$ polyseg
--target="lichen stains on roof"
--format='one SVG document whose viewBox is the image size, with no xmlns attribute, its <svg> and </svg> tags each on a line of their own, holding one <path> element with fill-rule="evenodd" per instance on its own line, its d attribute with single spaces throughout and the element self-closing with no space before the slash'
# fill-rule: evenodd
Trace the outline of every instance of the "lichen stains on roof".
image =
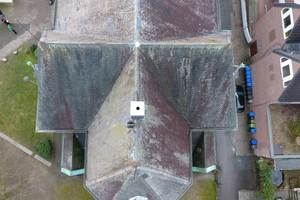
<svg viewBox="0 0 300 200">
<path fill-rule="evenodd" d="M 105 0 L 100 2 L 97 0 L 89 0 L 88 2 L 84 2 L 81 0 L 73 0 L 67 2 L 61 1 L 57 1 L 56 18 L 55 29 L 62 32 L 72 34 L 84 36 L 91 36 L 103 38 L 109 38 L 116 39 L 127 42 L 133 41 L 134 35 L 134 13 L 135 9 L 134 0 Z"/>
<path fill-rule="evenodd" d="M 106 97 L 111 90 L 126 61 L 127 61 L 132 50 L 126 45 L 111 45 L 83 44 L 79 45 L 75 44 L 46 44 L 45 48 L 39 48 L 39 84 L 38 93 L 39 97 L 37 115 L 37 131 L 50 130 L 85 130 L 97 112 Z"/>
<path fill-rule="evenodd" d="M 232 70 L 231 66 L 232 60 L 231 48 L 225 45 L 142 45 L 136 49 L 126 64 L 89 128 L 87 148 L 86 185 L 89 189 L 102 197 L 102 190 L 108 182 L 116 181 L 116 176 L 121 185 L 118 191 L 108 186 L 104 193 L 115 193 L 114 199 L 120 199 L 123 193 L 130 193 L 126 188 L 131 188 L 140 182 L 137 194 L 148 195 L 150 199 L 169 199 L 160 197 L 160 189 L 138 177 L 132 178 L 137 172 L 143 168 L 146 175 L 152 174 L 159 177 L 158 173 L 170 182 L 164 182 L 164 188 L 170 192 L 163 195 L 174 194 L 171 199 L 175 199 L 183 193 L 191 182 L 190 128 L 201 129 L 207 129 L 212 127 L 216 129 L 229 129 L 235 127 L 235 107 Z M 136 126 L 132 129 L 126 129 L 126 124 L 130 119 L 129 111 L 131 100 L 145 101 L 145 117 L 141 120 L 135 120 Z M 176 184 L 178 189 L 173 191 Z"/>
<path fill-rule="evenodd" d="M 232 51 L 230 46 L 222 45 L 147 45 L 140 47 L 142 67 L 143 74 L 140 77 L 148 83 L 144 83 L 146 89 L 150 88 L 145 92 L 155 96 L 156 92 L 162 93 L 164 97 L 167 97 L 170 104 L 174 106 L 176 111 L 186 120 L 190 128 L 197 129 L 213 129 L 235 128 L 235 114 L 233 111 L 235 106 L 233 90 L 232 63 Z M 153 90 L 153 83 L 160 91 Z M 152 77 L 145 77 L 147 74 L 152 74 Z"/>
<path fill-rule="evenodd" d="M 171 38 L 175 38 L 188 37 L 210 33 L 216 31 L 218 27 L 217 20 L 217 4 L 215 0 L 206 1 L 202 0 L 163 0 L 165 1 L 155 0 L 150 1 L 148 0 L 140 0 L 140 19 L 142 25 L 140 29 L 140 34 L 141 40 L 148 41 L 154 41 L 165 40 Z"/>
<path fill-rule="evenodd" d="M 67 3 L 57 1 L 57 8 L 55 29 L 60 32 L 83 36 L 91 36 L 97 38 L 115 40 L 119 42 L 129 42 L 133 43 L 136 39 L 146 42 L 160 41 L 172 39 L 192 37 L 215 32 L 218 30 L 218 12 L 216 0 L 166 0 L 162 1 L 158 0 L 104 0 L 99 3 L 95 0 L 93 0 L 88 3 L 84 3 L 80 0 L 74 0 Z"/>
</svg>

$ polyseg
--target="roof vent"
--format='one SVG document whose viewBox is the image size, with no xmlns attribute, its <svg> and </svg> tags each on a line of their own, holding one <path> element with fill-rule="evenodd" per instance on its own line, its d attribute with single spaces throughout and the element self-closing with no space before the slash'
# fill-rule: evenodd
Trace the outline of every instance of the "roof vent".
<svg viewBox="0 0 300 200">
<path fill-rule="evenodd" d="M 127 124 L 127 128 L 134 128 L 134 124 L 135 125 L 133 121 L 128 121 Z"/>
<path fill-rule="evenodd" d="M 143 101 L 131 101 L 131 106 L 130 110 L 131 118 L 134 119 L 142 119 L 144 117 L 145 113 L 145 106 Z"/>
<path fill-rule="evenodd" d="M 140 196 L 136 196 L 136 197 L 131 198 L 128 200 L 148 200 L 148 198 Z"/>
</svg>

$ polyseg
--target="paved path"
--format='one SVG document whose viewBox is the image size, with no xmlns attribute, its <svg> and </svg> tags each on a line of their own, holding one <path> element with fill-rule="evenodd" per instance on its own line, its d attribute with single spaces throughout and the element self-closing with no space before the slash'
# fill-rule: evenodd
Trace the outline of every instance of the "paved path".
<svg viewBox="0 0 300 200">
<path fill-rule="evenodd" d="M 217 167 L 219 171 L 218 176 L 218 185 L 219 183 L 218 194 L 219 200 L 238 200 L 238 191 L 242 189 L 252 190 L 255 189 L 253 163 L 253 156 L 236 156 L 236 154 L 233 142 L 233 138 L 234 132 L 219 132 L 216 134 L 217 154 Z"/>
<path fill-rule="evenodd" d="M 0 33 L 1 37 L 0 44 L 0 59 L 8 55 L 13 51 L 23 44 L 27 42 L 37 43 L 40 36 L 43 28 L 49 28 L 53 26 L 51 22 L 53 21 L 53 13 L 54 7 L 49 5 L 47 0 L 32 0 L 28 1 L 15 1 L 12 5 L 0 4 L 0 9 L 6 16 L 6 17 L 13 26 L 17 32 L 16 36 L 12 31 L 9 31 L 6 25 L 0 22 Z"/>
<path fill-rule="evenodd" d="M 0 138 L 1 138 L 10 143 L 24 152 L 31 156 L 33 155 L 33 152 L 27 148 L 15 141 L 6 135 L 0 132 Z M 49 167 L 53 164 L 49 162 L 41 157 L 37 155 L 34 155 L 34 159 L 35 158 L 41 162 L 42 163 Z"/>
</svg>

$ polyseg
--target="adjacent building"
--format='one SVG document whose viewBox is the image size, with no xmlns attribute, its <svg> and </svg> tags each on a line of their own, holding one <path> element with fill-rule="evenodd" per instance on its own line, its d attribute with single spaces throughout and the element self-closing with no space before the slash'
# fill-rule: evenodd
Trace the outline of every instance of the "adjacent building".
<svg viewBox="0 0 300 200">
<path fill-rule="evenodd" d="M 300 6 L 297 1 L 284 1 L 279 1 L 274 3 L 270 1 L 264 1 L 266 10 L 265 12 L 251 28 L 253 42 L 250 44 L 251 54 L 251 65 L 253 76 L 253 102 L 251 106 L 252 110 L 256 113 L 255 119 L 257 132 L 253 136 L 259 143 L 258 148 L 254 151 L 256 155 L 275 159 L 275 169 L 300 169 L 300 164 L 299 160 L 300 156 L 299 146 L 291 139 L 288 127 L 289 121 L 296 121 L 299 116 L 299 88 L 300 83 L 298 78 L 300 63 L 300 45 L 300 23 L 299 19 L 300 13 Z"/>
</svg>

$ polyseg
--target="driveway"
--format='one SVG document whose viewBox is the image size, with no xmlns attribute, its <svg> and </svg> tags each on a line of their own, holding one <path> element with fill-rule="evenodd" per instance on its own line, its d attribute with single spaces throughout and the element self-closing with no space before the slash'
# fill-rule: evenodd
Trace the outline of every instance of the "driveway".
<svg viewBox="0 0 300 200">
<path fill-rule="evenodd" d="M 218 176 L 218 185 L 219 183 L 218 194 L 219 200 L 238 200 L 238 191 L 242 189 L 251 190 L 255 189 L 254 170 L 253 156 L 236 156 L 236 153 L 234 141 L 234 132 L 222 132 L 224 131 L 216 133 L 217 157 L 217 167 L 219 171 Z"/>
</svg>

